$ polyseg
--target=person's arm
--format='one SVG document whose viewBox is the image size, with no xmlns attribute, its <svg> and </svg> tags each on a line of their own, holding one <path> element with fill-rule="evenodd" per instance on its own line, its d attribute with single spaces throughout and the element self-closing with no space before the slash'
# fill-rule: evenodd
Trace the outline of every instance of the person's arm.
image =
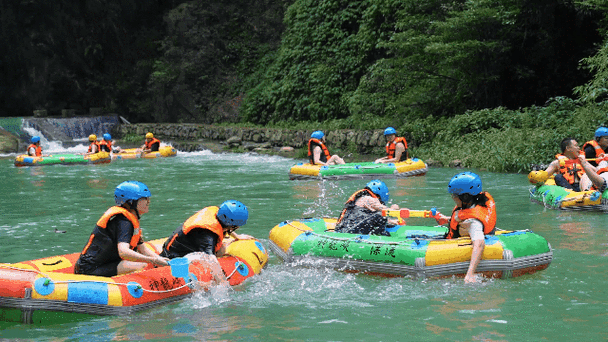
<svg viewBox="0 0 608 342">
<path fill-rule="evenodd" d="M 554 160 L 545 171 L 546 171 L 549 176 L 549 177 L 558 171 L 559 166 L 559 162 L 558 160 Z"/>
<path fill-rule="evenodd" d="M 485 247 L 485 236 L 483 230 L 483 225 L 480 220 L 474 219 L 468 219 L 459 223 L 459 228 L 467 232 L 470 237 L 472 241 L 472 252 L 470 264 L 464 279 L 465 283 L 476 283 L 475 272 L 482 258 Z"/>
<path fill-rule="evenodd" d="M 129 243 L 125 242 L 119 242 L 117 248 L 118 246 L 118 252 L 121 259 L 129 261 L 151 263 L 160 266 L 164 266 L 168 265 L 167 261 L 168 259 L 155 254 L 151 255 L 144 255 L 135 251 L 130 249 Z"/>
<path fill-rule="evenodd" d="M 389 161 L 393 162 L 397 162 L 401 160 L 401 157 L 403 153 L 406 153 L 406 160 L 407 158 L 407 151 L 403 143 L 397 143 L 395 149 L 395 157 Z"/>
<path fill-rule="evenodd" d="M 313 160 L 315 164 L 324 165 L 324 166 L 328 164 L 325 163 L 320 161 L 320 156 L 322 152 L 322 151 L 321 147 L 317 146 L 316 145 L 313 149 Z"/>
<path fill-rule="evenodd" d="M 464 279 L 465 283 L 476 283 L 475 272 L 477 267 L 482 257 L 485 246 L 485 239 L 480 240 L 476 240 L 472 241 L 473 248 L 471 258 L 470 264 Z"/>
<path fill-rule="evenodd" d="M 601 177 L 597 172 L 597 168 L 593 166 L 589 163 L 584 156 L 580 155 L 579 156 L 579 160 L 583 169 L 593 184 L 596 188 L 600 189 L 603 187 L 604 183 L 604 178 Z"/>
</svg>

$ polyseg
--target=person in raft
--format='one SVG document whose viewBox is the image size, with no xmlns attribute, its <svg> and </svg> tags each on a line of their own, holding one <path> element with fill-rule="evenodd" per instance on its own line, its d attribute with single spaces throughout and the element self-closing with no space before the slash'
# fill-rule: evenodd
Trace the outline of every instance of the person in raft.
<svg viewBox="0 0 608 342">
<path fill-rule="evenodd" d="M 117 186 L 114 193 L 116 205 L 108 209 L 98 221 L 74 268 L 74 273 L 109 277 L 143 269 L 149 264 L 166 267 L 168 259 L 160 256 L 144 245 L 140 225 L 140 216 L 148 212 L 149 208 L 151 193 L 146 185 L 137 181 L 125 181 Z"/>
<path fill-rule="evenodd" d="M 113 143 L 111 135 L 109 133 L 105 133 L 104 135 L 103 133 L 103 138 L 99 143 L 99 145 L 100 151 L 104 151 L 109 153 L 113 152 L 116 153 L 120 153 L 120 147 L 113 148 Z"/>
<path fill-rule="evenodd" d="M 144 143 L 140 148 L 144 153 L 155 152 L 159 151 L 160 145 L 160 141 L 156 138 L 154 137 L 153 133 L 149 132 L 145 135 L 145 139 Z"/>
<path fill-rule="evenodd" d="M 87 153 L 84 154 L 87 155 L 94 154 L 100 152 L 100 146 L 98 140 L 97 142 L 97 137 L 95 134 L 91 134 L 88 139 L 90 143 Z"/>
<path fill-rule="evenodd" d="M 310 164 L 315 165 L 328 165 L 345 164 L 344 160 L 337 155 L 331 155 L 325 145 L 325 134 L 321 131 L 314 131 L 311 135 L 311 137 L 308 143 L 308 155 Z"/>
<path fill-rule="evenodd" d="M 483 192 L 481 179 L 477 174 L 470 172 L 463 172 L 452 177 L 448 185 L 448 193 L 450 193 L 455 204 L 451 217 L 440 214 L 437 215 L 436 219 L 439 224 L 449 224 L 449 229 L 445 237 L 447 239 L 452 239 L 460 237 L 469 236 L 473 246 L 470 263 L 464 279 L 465 283 L 472 283 L 476 282 L 475 273 L 478 265 L 481 260 L 485 246 L 485 235 L 494 235 L 495 231 L 496 217 L 495 201 L 488 192 Z"/>
<path fill-rule="evenodd" d="M 407 142 L 405 138 L 401 137 L 397 137 L 397 133 L 394 127 L 389 127 L 384 130 L 384 135 L 387 142 L 386 146 L 386 150 L 387 156 L 380 158 L 375 160 L 375 163 L 394 163 L 407 160 L 409 157 L 407 146 Z"/>
<path fill-rule="evenodd" d="M 590 159 L 588 161 L 592 166 L 597 167 L 600 161 L 597 159 L 602 159 L 608 155 L 608 128 L 604 127 L 599 127 L 595 132 L 594 136 L 594 140 L 589 141 L 584 144 L 582 148 L 584 152 L 586 159 Z"/>
<path fill-rule="evenodd" d="M 335 232 L 391 236 L 386 230 L 387 225 L 397 225 L 397 220 L 382 216 L 382 209 L 398 210 L 400 208 L 395 204 L 390 207 L 385 206 L 389 199 L 389 190 L 385 183 L 379 180 L 372 180 L 366 184 L 364 188 L 356 192 L 348 199 L 335 227 Z"/>
<path fill-rule="evenodd" d="M 164 242 L 162 251 L 160 255 L 171 259 L 184 256 L 193 252 L 200 252 L 217 257 L 222 256 L 225 252 L 224 237 L 229 236 L 236 240 L 245 239 L 251 239 L 252 237 L 248 235 L 234 233 L 239 227 L 245 225 L 249 216 L 247 207 L 241 202 L 234 200 L 226 200 L 219 207 L 215 206 L 206 207 L 196 213 L 186 220 L 181 227 L 175 230 L 171 236 Z"/>
<path fill-rule="evenodd" d="M 581 191 L 580 186 L 580 182 L 581 178 L 585 173 L 581 165 L 578 157 L 580 153 L 579 145 L 575 139 L 569 137 L 563 139 L 560 144 L 562 153 L 556 155 L 556 160 L 553 161 L 545 171 L 549 177 L 554 174 L 557 173 L 554 178 L 556 185 L 576 191 Z"/>
<path fill-rule="evenodd" d="M 40 139 L 41 140 L 39 136 L 33 136 L 31 139 L 31 144 L 28 146 L 27 151 L 28 156 L 42 157 L 42 148 L 40 143 Z"/>
</svg>

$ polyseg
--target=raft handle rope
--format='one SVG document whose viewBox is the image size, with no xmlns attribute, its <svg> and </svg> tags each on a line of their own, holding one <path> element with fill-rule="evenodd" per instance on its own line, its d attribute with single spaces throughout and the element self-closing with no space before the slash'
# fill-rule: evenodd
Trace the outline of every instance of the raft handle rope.
<svg viewBox="0 0 608 342">
<path fill-rule="evenodd" d="M 83 283 L 101 283 L 128 287 L 134 285 L 127 283 L 107 282 L 91 280 L 70 280 L 66 281 L 52 281 L 56 284 Z M 52 280 L 50 276 L 43 272 L 38 270 L 26 269 L 10 266 L 6 264 L 0 264 L 0 268 L 4 268 L 21 271 L 33 272 L 45 277 L 44 286 L 48 286 Z M 176 288 L 171 289 L 167 290 L 151 290 L 143 288 L 140 284 L 137 285 L 136 289 L 152 293 L 167 293 L 177 291 L 185 287 L 189 287 L 192 282 L 188 282 L 183 285 Z M 227 275 L 227 280 L 238 270 L 238 266 L 228 277 Z M 241 266 L 242 262 L 239 261 L 239 267 Z"/>
</svg>

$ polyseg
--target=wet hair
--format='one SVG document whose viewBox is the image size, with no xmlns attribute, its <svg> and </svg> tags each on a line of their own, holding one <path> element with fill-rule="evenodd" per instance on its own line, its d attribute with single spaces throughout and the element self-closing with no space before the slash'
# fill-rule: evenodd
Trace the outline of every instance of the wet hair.
<svg viewBox="0 0 608 342">
<path fill-rule="evenodd" d="M 575 139 L 571 137 L 566 137 L 568 138 L 565 138 L 561 141 L 560 146 L 562 153 L 564 153 L 567 147 L 570 146 L 572 141 L 575 140 Z"/>
<path fill-rule="evenodd" d="M 481 192 L 481 193 L 477 195 L 473 195 L 466 193 L 459 195 L 458 196 L 462 203 L 462 208 L 464 209 L 472 207 L 474 205 L 478 205 L 485 206 L 485 204 L 488 200 L 488 197 L 484 194 L 486 193 Z"/>
</svg>

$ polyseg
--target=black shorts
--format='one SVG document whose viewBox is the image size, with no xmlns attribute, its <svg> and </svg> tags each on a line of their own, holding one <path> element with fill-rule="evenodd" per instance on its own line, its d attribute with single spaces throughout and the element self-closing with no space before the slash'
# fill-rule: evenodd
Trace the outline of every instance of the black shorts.
<svg viewBox="0 0 608 342">
<path fill-rule="evenodd" d="M 74 268 L 74 273 L 77 274 L 91 275 L 100 276 L 112 277 L 117 275 L 117 266 L 122 261 L 117 261 L 101 265 L 82 264 L 78 260 Z"/>
</svg>

